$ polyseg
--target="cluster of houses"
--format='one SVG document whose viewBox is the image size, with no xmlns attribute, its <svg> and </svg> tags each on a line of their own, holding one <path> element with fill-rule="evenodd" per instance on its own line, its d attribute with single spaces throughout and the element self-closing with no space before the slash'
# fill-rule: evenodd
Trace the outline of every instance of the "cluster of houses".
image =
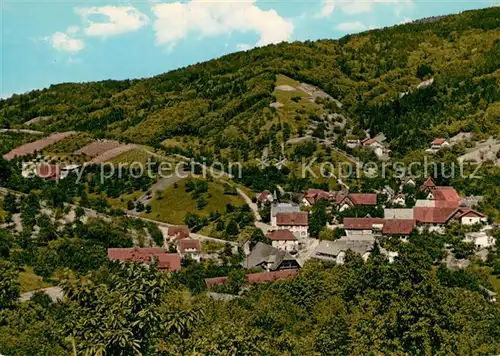
<svg viewBox="0 0 500 356">
<path fill-rule="evenodd" d="M 419 188 L 420 192 L 426 198 L 417 200 L 412 208 L 405 208 L 405 195 L 395 193 L 387 187 L 380 191 L 392 204 L 402 206 L 383 209 L 383 217 L 373 217 L 369 216 L 352 218 L 345 217 L 341 224 L 337 221 L 326 227 L 330 229 L 343 229 L 346 235 L 334 241 L 320 241 L 309 238 L 309 212 L 301 209 L 313 206 L 322 200 L 329 201 L 329 207 L 340 213 L 349 209 L 362 206 L 374 207 L 385 202 L 379 202 L 379 194 L 371 193 L 328 192 L 317 189 L 309 189 L 299 204 L 289 202 L 281 203 L 276 199 L 276 195 L 266 191 L 256 197 L 261 202 L 271 202 L 270 225 L 266 235 L 271 244 L 259 242 L 250 250 L 249 241 L 244 249 L 245 255 L 242 267 L 248 270 L 260 270 L 264 272 L 246 275 L 249 284 L 272 281 L 283 278 L 294 276 L 305 260 L 314 259 L 343 265 L 348 251 L 356 252 L 366 261 L 382 236 L 396 237 L 405 240 L 415 231 L 427 230 L 432 232 L 443 233 L 447 225 L 454 222 L 464 225 L 485 225 L 488 217 L 472 208 L 481 200 L 479 196 L 472 199 L 463 199 L 451 186 L 437 186 L 430 176 Z M 199 262 L 202 255 L 200 241 L 190 238 L 190 233 L 187 227 L 180 226 L 168 228 L 168 244 L 176 249 L 176 253 L 169 253 L 166 249 L 152 248 L 109 249 L 108 256 L 113 260 L 149 263 L 156 259 L 161 270 L 179 271 L 182 258 L 190 258 Z M 495 246 L 495 239 L 483 230 L 465 234 L 464 241 L 472 243 L 479 251 Z M 378 245 L 378 251 L 392 263 L 398 254 L 387 250 Z M 208 278 L 205 283 L 210 287 L 224 283 L 228 277 Z M 314 246 L 304 259 L 303 252 L 310 246 Z M 414 181 L 409 180 L 402 183 L 417 185 Z"/>
<path fill-rule="evenodd" d="M 168 239 L 167 243 L 175 247 L 176 252 L 172 253 L 167 248 L 141 248 L 137 247 L 127 248 L 108 248 L 108 259 L 123 262 L 137 262 L 145 264 L 149 264 L 156 260 L 158 264 L 159 269 L 163 271 L 174 272 L 181 270 L 181 260 L 184 258 L 190 258 L 196 261 L 200 262 L 202 253 L 200 240 L 190 239 L 190 231 L 188 227 L 184 226 L 171 226 L 167 230 Z"/>
<path fill-rule="evenodd" d="M 426 231 L 444 233 L 446 226 L 454 222 L 464 225 L 487 224 L 487 217 L 473 208 L 480 201 L 482 197 L 472 197 L 462 198 L 452 186 L 437 186 L 430 176 L 419 188 L 420 192 L 426 198 L 417 200 L 413 208 L 405 208 L 406 197 L 403 193 L 397 194 L 387 186 L 380 193 L 384 194 L 392 206 L 401 206 L 394 208 L 384 208 L 384 217 L 374 217 L 344 218 L 342 223 L 328 224 L 329 229 L 343 229 L 347 235 L 335 241 L 321 241 L 309 258 L 331 261 L 339 264 L 343 263 L 346 252 L 350 250 L 360 254 L 365 260 L 370 255 L 378 238 L 382 236 L 388 236 L 406 239 L 415 231 Z M 278 203 L 274 197 L 271 207 L 271 230 L 266 236 L 272 241 L 272 245 L 257 246 L 249 253 L 246 268 L 262 267 L 266 271 L 295 268 L 300 265 L 294 262 L 295 257 L 309 238 L 308 225 L 309 212 L 301 211 L 299 204 L 289 203 Z M 318 189 L 309 189 L 300 202 L 303 207 L 311 207 L 321 200 L 327 200 L 339 213 L 360 206 L 378 206 L 378 194 L 339 192 L 329 192 Z M 495 245 L 495 239 L 484 230 L 476 233 L 467 233 L 464 237 L 464 241 L 473 243 L 478 250 L 489 248 Z M 380 252 L 392 261 L 397 254 L 380 248 Z M 402 183 L 417 186 L 412 178 Z M 267 197 L 271 194 L 265 193 L 261 197 Z"/>
</svg>

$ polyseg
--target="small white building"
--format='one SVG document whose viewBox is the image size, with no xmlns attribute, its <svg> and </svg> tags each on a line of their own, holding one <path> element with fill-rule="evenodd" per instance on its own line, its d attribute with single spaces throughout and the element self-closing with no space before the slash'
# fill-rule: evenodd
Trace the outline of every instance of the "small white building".
<svg viewBox="0 0 500 356">
<path fill-rule="evenodd" d="M 474 210 L 467 210 L 469 211 L 465 211 L 457 217 L 462 225 L 473 225 L 478 224 L 487 223 L 487 217 L 483 214 Z"/>
<path fill-rule="evenodd" d="M 493 236 L 489 236 L 486 232 L 482 231 L 484 232 L 478 232 L 466 233 L 465 236 L 464 241 L 466 242 L 473 243 L 478 250 L 487 248 L 495 246 L 496 242 L 495 238 Z"/>
<path fill-rule="evenodd" d="M 295 235 L 289 230 L 282 229 L 284 230 L 280 230 L 272 231 L 267 234 L 267 237 L 272 240 L 272 246 L 281 250 L 289 252 L 297 252 L 299 248 L 299 243 Z"/>
<path fill-rule="evenodd" d="M 437 138 L 431 142 L 431 147 L 425 151 L 428 153 L 435 153 L 441 150 L 442 149 L 450 146 L 449 142 L 446 139 L 442 138 Z"/>
</svg>

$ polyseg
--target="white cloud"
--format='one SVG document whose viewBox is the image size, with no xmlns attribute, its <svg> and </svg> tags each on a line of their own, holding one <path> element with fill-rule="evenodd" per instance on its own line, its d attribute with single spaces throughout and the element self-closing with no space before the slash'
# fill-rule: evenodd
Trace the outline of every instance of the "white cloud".
<svg viewBox="0 0 500 356">
<path fill-rule="evenodd" d="M 128 32 L 135 31 L 143 27 L 149 22 L 149 18 L 132 6 L 126 6 L 122 7 L 116 6 L 105 6 L 101 7 L 78 8 L 74 10 L 80 15 L 88 26 L 83 30 L 87 36 L 95 36 L 106 37 L 118 35 Z M 96 16 L 107 16 L 107 22 L 95 22 L 91 17 Z"/>
<path fill-rule="evenodd" d="M 278 43 L 289 39 L 294 29 L 292 22 L 281 17 L 274 9 L 262 10 L 255 5 L 255 0 L 235 2 L 230 0 L 215 2 L 205 2 L 201 0 L 192 0 L 185 3 L 178 2 L 153 5 L 152 10 L 156 16 L 154 27 L 156 34 L 156 40 L 158 44 L 166 44 L 173 46 L 180 40 L 192 33 L 198 34 L 202 37 L 211 37 L 231 33 L 235 31 L 242 32 L 255 32 L 260 36 L 255 46 L 261 46 L 273 43 Z"/>
<path fill-rule="evenodd" d="M 325 17 L 330 16 L 333 12 L 335 8 L 339 8 L 344 14 L 352 15 L 354 14 L 371 12 L 375 4 L 387 5 L 406 4 L 411 4 L 412 0 L 345 0 L 341 1 L 331 0 L 323 0 L 322 7 L 318 15 L 320 17 Z"/>
<path fill-rule="evenodd" d="M 354 32 L 358 32 L 366 30 L 367 28 L 364 24 L 358 21 L 354 21 L 356 22 L 346 22 L 339 24 L 336 28 L 337 30 L 345 32 L 350 32 L 350 33 Z"/>
<path fill-rule="evenodd" d="M 67 34 L 71 34 L 71 35 L 75 34 L 79 31 L 79 27 L 77 26 L 72 26 L 68 27 L 68 28 L 66 32 Z"/>
<path fill-rule="evenodd" d="M 67 33 L 61 32 L 57 32 L 46 38 L 45 38 L 52 46 L 55 50 L 62 51 L 72 53 L 77 53 L 85 48 L 85 43 L 83 40 L 70 37 Z"/>
</svg>

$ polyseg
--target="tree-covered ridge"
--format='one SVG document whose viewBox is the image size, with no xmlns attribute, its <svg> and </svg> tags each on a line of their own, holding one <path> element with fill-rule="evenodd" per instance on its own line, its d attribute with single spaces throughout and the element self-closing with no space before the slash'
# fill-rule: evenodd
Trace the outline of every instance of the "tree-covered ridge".
<svg viewBox="0 0 500 356">
<path fill-rule="evenodd" d="M 259 158 L 261 151 L 280 132 L 269 132 L 266 122 L 276 119 L 277 113 L 268 106 L 275 100 L 273 93 L 277 75 L 282 74 L 299 81 L 315 85 L 343 103 L 343 107 L 359 130 L 353 132 L 359 135 L 362 129 L 371 129 L 372 133 L 382 131 L 387 135 L 394 148 L 402 153 L 409 149 L 423 147 L 436 135 L 450 135 L 462 130 L 498 133 L 499 103 L 500 11 L 498 7 L 445 17 L 435 22 L 407 24 L 345 37 L 337 41 L 328 40 L 285 43 L 232 54 L 218 59 L 180 69 L 148 79 L 76 84 L 63 84 L 0 101 L 0 123 L 20 124 L 38 116 L 53 116 L 42 123 L 43 127 L 55 131 L 75 129 L 142 143 L 157 144 L 170 137 L 179 136 L 200 140 L 203 147 L 215 146 L 212 153 L 216 155 L 225 148 L 235 149 Z M 435 80 L 431 86 L 416 90 L 417 85 L 429 77 Z M 291 132 L 293 138 L 300 132 Z"/>
</svg>

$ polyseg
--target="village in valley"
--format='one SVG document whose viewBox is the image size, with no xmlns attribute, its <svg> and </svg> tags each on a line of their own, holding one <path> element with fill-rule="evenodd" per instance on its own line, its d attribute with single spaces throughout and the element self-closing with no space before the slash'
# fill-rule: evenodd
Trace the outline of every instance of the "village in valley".
<svg viewBox="0 0 500 356">
<path fill-rule="evenodd" d="M 496 246 L 495 236 L 497 227 L 486 215 L 477 210 L 483 200 L 482 196 L 463 196 L 452 186 L 439 186 L 431 176 L 424 179 L 408 177 L 399 180 L 397 186 L 384 185 L 369 192 L 351 191 L 346 184 L 339 184 L 340 190 L 309 188 L 302 192 L 286 191 L 282 188 L 256 192 L 225 180 L 223 201 L 234 194 L 244 203 L 239 207 L 233 207 L 228 201 L 226 209 L 240 211 L 240 217 L 235 229 L 242 231 L 246 229 L 251 232 L 242 238 L 237 233 L 226 233 L 235 220 L 222 221 L 220 212 L 210 212 L 208 221 L 193 214 L 206 223 L 176 224 L 162 220 L 148 204 L 164 194 L 159 188 L 152 192 L 155 186 L 168 186 L 164 179 L 157 177 L 146 183 L 147 191 L 135 196 L 133 203 L 122 201 L 123 210 L 111 213 L 156 225 L 161 232 L 162 240 L 149 238 L 136 241 L 131 247 L 108 247 L 107 254 L 110 261 L 132 261 L 147 264 L 156 263 L 161 271 L 178 272 L 191 263 L 225 265 L 230 257 L 245 274 L 247 284 L 272 281 L 294 276 L 306 262 L 311 260 L 339 266 L 353 253 L 359 255 L 366 262 L 372 253 L 380 254 L 391 263 L 398 258 L 397 245 L 407 243 L 417 234 L 445 235 L 452 230 L 459 248 L 449 243 L 446 247 L 447 255 L 441 262 L 451 269 L 461 269 L 470 265 L 472 259 L 486 261 L 489 251 Z M 99 140 L 90 142 L 62 160 L 41 155 L 40 151 L 76 134 L 72 132 L 45 137 L 45 144 L 29 143 L 5 155 L 4 159 L 18 162 L 23 180 L 36 178 L 57 184 L 78 175 L 82 167 L 106 162 L 132 151 L 153 154 L 139 145 L 123 145 L 113 141 Z M 226 274 L 205 278 L 206 288 L 213 291 L 227 291 L 225 285 L 231 277 Z M 368 138 L 362 141 L 345 140 L 347 145 L 359 145 L 377 150 L 384 147 L 377 140 Z M 90 204 L 84 211 L 85 218 L 107 218 L 107 210 L 96 212 Z M 77 222 L 74 205 L 65 203 L 67 212 L 63 225 Z M 194 176 L 185 180 L 187 196 L 189 191 L 205 184 Z M 445 139 L 435 139 L 430 150 L 434 153 L 449 144 Z M 386 155 L 388 150 L 378 150 L 377 156 Z M 23 226 L 18 220 L 16 229 L 22 232 Z M 491 300 L 495 299 L 495 293 L 488 290 Z M 216 229 L 209 230 L 207 226 L 217 225 Z M 169 182 L 175 186 L 183 180 Z M 183 222 L 189 221 L 187 212 Z M 53 211 L 44 209 L 50 215 Z"/>
</svg>

